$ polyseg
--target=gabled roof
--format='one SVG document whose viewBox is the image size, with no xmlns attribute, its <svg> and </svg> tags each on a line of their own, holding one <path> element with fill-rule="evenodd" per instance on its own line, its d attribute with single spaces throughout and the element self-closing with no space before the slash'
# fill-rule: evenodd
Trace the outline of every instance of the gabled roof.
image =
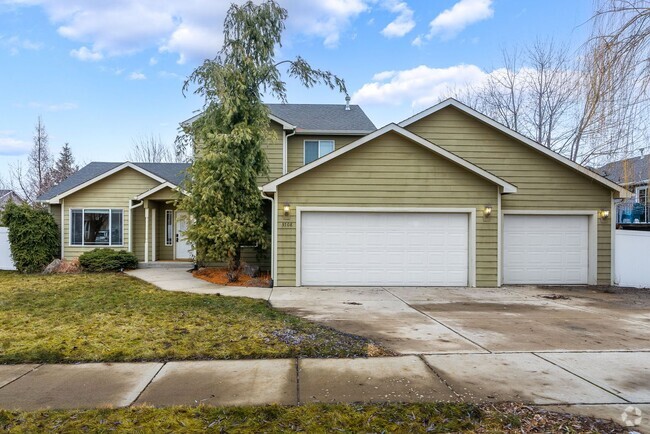
<svg viewBox="0 0 650 434">
<path fill-rule="evenodd" d="M 270 110 L 272 115 L 284 120 L 295 126 L 299 132 L 347 132 L 359 134 L 366 134 L 375 130 L 377 128 L 358 105 L 350 105 L 348 111 L 345 104 L 267 104 Z"/>
<path fill-rule="evenodd" d="M 296 177 L 352 150 L 374 139 L 391 132 L 396 133 L 426 148 L 444 158 L 463 167 L 469 171 L 502 187 L 504 193 L 517 193 L 517 187 L 450 152 L 403 128 L 395 124 L 389 124 L 365 136 L 326 155 L 269 183 L 265 184 L 262 188 L 262 191 L 272 193 L 277 191 L 277 186 L 286 182 Z"/>
<path fill-rule="evenodd" d="M 361 135 L 373 132 L 377 128 L 358 105 L 350 105 L 350 110 L 346 110 L 345 104 L 266 104 L 270 111 L 269 118 L 278 123 L 286 130 L 296 130 L 300 133 L 329 133 Z M 202 112 L 180 123 L 183 125 L 190 124 L 200 117 Z"/>
<path fill-rule="evenodd" d="M 648 155 L 625 159 L 613 162 L 596 169 L 598 173 L 614 182 L 624 185 L 630 186 L 640 184 L 647 184 L 650 180 L 650 154 Z"/>
<path fill-rule="evenodd" d="M 600 175 L 561 155 L 513 130 L 512 130 L 483 114 L 452 98 L 449 98 L 399 123 L 400 127 L 405 127 L 411 124 L 447 107 L 453 107 L 469 115 L 511 137 L 545 155 L 548 156 L 578 172 L 588 177 L 593 179 L 611 189 L 618 192 L 621 197 L 630 197 L 630 192 L 616 183 Z"/>
<path fill-rule="evenodd" d="M 168 182 L 176 186 L 180 185 L 184 177 L 186 169 L 190 166 L 186 163 L 136 163 L 126 162 L 122 163 L 118 162 L 91 162 L 73 174 L 57 185 L 38 197 L 38 201 L 53 203 L 58 203 L 59 199 L 68 195 L 104 178 L 120 171 L 126 168 L 131 168 L 159 182 L 163 183 Z"/>
</svg>

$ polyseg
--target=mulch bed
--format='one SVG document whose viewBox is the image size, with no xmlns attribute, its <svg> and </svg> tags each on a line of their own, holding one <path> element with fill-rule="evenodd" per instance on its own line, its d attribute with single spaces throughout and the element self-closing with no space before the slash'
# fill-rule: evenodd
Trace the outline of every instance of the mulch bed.
<svg viewBox="0 0 650 434">
<path fill-rule="evenodd" d="M 205 267 L 193 272 L 194 276 L 201 279 L 218 285 L 227 286 L 250 287 L 260 287 L 269 288 L 271 277 L 269 272 L 262 272 L 259 277 L 251 277 L 241 272 L 238 280 L 230 283 L 227 274 L 227 268 Z"/>
</svg>

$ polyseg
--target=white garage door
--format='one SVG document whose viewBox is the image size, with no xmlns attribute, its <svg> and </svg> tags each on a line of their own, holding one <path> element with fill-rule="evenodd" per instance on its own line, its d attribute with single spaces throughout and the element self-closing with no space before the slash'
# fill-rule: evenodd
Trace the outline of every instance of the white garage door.
<svg viewBox="0 0 650 434">
<path fill-rule="evenodd" d="M 503 248 L 504 272 L 504 284 L 588 284 L 588 216 L 524 215 L 505 215 L 504 220 L 504 244 Z"/>
<path fill-rule="evenodd" d="M 417 213 L 317 212 L 303 212 L 301 220 L 301 285 L 394 286 L 466 286 L 468 282 L 468 215 L 462 214 Z"/>
</svg>

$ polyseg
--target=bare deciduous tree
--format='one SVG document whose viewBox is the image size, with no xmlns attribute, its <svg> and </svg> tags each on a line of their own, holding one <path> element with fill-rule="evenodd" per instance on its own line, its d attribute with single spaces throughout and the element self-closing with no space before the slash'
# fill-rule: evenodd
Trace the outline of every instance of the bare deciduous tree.
<svg viewBox="0 0 650 434">
<path fill-rule="evenodd" d="M 138 162 L 180 162 L 182 159 L 178 157 L 173 146 L 169 146 L 163 142 L 160 136 L 155 137 L 153 134 L 143 135 L 132 140 L 132 147 L 127 157 L 127 161 Z"/>
</svg>

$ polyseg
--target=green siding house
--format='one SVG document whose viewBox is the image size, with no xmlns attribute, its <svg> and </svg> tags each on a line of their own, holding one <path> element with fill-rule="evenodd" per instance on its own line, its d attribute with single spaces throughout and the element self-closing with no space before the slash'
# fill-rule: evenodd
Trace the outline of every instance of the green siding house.
<svg viewBox="0 0 650 434">
<path fill-rule="evenodd" d="M 610 284 L 612 277 L 614 199 L 630 195 L 626 189 L 511 130 L 451 98 L 404 121 L 377 129 L 358 106 L 306 104 L 270 104 L 270 124 L 277 138 L 264 145 L 271 169 L 268 177 L 258 180 L 271 222 L 272 250 L 261 266 L 271 270 L 276 286 L 465 286 L 491 287 L 516 284 Z M 186 164 L 122 163 L 91 163 L 39 199 L 47 203 L 62 229 L 62 256 L 69 259 L 97 246 L 132 250 L 143 263 L 192 260 L 192 248 L 182 237 L 187 218 L 174 209 Z M 247 256 L 249 262 L 259 260 L 251 248 Z"/>
</svg>

